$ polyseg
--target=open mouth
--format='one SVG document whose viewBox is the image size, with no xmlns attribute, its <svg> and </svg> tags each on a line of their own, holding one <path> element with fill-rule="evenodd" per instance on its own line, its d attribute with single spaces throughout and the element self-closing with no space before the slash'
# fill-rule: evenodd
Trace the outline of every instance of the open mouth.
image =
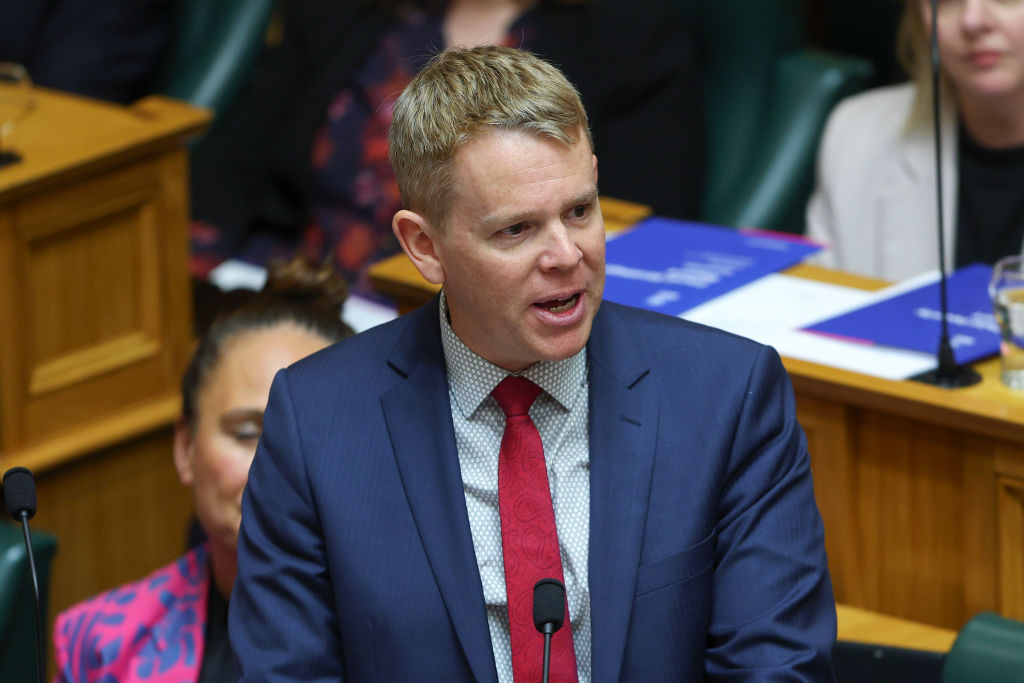
<svg viewBox="0 0 1024 683">
<path fill-rule="evenodd" d="M 535 305 L 543 309 L 552 313 L 562 313 L 570 310 L 575 306 L 579 299 L 579 292 L 567 298 L 561 299 L 554 299 L 536 304 Z"/>
</svg>

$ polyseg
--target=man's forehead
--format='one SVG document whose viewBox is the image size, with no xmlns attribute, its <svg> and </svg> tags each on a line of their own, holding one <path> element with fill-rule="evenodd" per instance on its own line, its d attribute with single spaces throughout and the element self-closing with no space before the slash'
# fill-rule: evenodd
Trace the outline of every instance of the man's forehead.
<svg viewBox="0 0 1024 683">
<path fill-rule="evenodd" d="M 588 141 L 584 138 L 579 138 L 570 145 L 552 137 L 527 131 L 498 129 L 480 134 L 459 147 L 452 160 L 453 178 L 456 188 L 469 189 L 479 182 L 491 183 L 498 181 L 512 185 L 527 185 L 548 180 L 567 173 L 579 171 L 590 164 L 591 154 Z"/>
</svg>

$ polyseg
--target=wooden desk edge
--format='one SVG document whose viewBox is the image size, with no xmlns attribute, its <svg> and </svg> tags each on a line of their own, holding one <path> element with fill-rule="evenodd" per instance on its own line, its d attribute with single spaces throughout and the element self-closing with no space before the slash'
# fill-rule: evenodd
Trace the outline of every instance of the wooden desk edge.
<svg viewBox="0 0 1024 683">
<path fill-rule="evenodd" d="M 888 616 L 863 609 L 837 603 L 836 608 L 839 640 L 945 653 L 950 650 L 957 635 L 956 631 Z"/>
<path fill-rule="evenodd" d="M 83 427 L 77 427 L 26 447 L 10 449 L 0 453 L 0 463 L 4 463 L 4 467 L 17 466 L 27 467 L 37 473 L 53 468 L 92 452 L 132 439 L 157 429 L 171 426 L 180 413 L 180 395 L 176 392 L 160 398 L 127 408 L 108 418 L 99 420 Z"/>
<path fill-rule="evenodd" d="M 121 116 L 127 115 L 146 122 L 146 127 L 95 154 L 87 154 L 58 166 L 48 161 L 25 168 L 10 167 L 0 182 L 0 190 L 6 201 L 11 201 L 24 193 L 68 182 L 86 169 L 100 168 L 150 154 L 155 150 L 171 149 L 200 134 L 207 128 L 213 117 L 213 112 L 165 96 L 153 95 L 145 97 L 128 106 L 117 105 L 39 87 L 42 96 L 52 98 L 56 101 L 65 100 L 102 110 L 106 108 Z"/>
</svg>

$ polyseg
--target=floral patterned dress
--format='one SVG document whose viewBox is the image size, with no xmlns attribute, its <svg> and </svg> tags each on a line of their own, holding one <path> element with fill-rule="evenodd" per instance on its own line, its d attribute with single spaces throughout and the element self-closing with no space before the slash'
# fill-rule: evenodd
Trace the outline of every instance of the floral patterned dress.
<svg viewBox="0 0 1024 683">
<path fill-rule="evenodd" d="M 192 683 L 197 679 L 203 658 L 209 572 L 206 546 L 201 546 L 142 580 L 111 590 L 72 607 L 58 616 L 54 632 L 54 642 L 57 664 L 56 681 L 63 683 Z"/>
</svg>

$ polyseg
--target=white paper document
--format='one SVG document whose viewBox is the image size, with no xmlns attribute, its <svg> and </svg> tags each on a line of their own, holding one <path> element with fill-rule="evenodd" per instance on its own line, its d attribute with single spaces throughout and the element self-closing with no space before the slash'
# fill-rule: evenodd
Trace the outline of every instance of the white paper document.
<svg viewBox="0 0 1024 683">
<path fill-rule="evenodd" d="M 692 309 L 681 315 L 685 319 L 715 327 L 773 346 L 781 355 L 888 379 L 900 380 L 933 368 L 937 362 L 934 355 L 850 342 L 801 331 L 804 327 L 863 306 L 882 296 L 892 296 L 894 287 L 905 287 L 906 283 L 878 292 L 873 292 L 776 273 L 766 276 Z"/>
</svg>

